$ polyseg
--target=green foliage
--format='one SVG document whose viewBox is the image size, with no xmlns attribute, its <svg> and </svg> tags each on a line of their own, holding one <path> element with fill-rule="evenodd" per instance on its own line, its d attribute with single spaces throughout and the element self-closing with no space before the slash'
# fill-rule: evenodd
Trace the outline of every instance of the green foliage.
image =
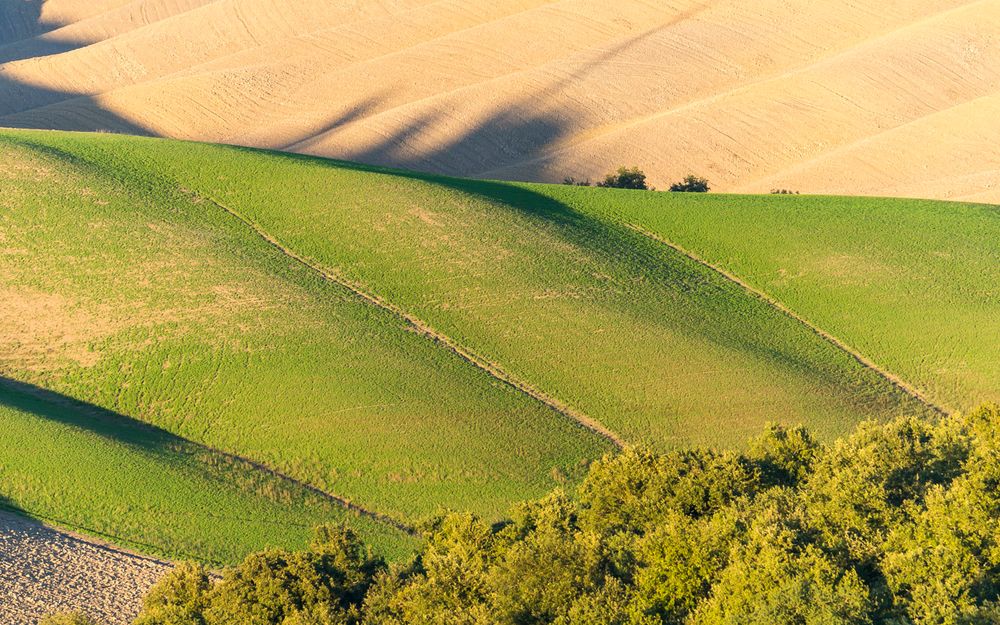
<svg viewBox="0 0 1000 625">
<path fill-rule="evenodd" d="M 265 552 L 251 556 L 205 593 L 204 582 L 180 584 L 166 579 L 147 603 L 147 611 L 163 605 L 162 594 L 176 593 L 182 606 L 201 605 L 204 620 L 178 620 L 177 625 L 328 623 L 473 625 L 851 625 L 870 623 L 965 625 L 996 622 L 1000 604 L 1000 406 L 991 406 L 931 423 L 902 418 L 886 424 L 865 423 L 851 436 L 825 447 L 800 428 L 771 427 L 741 454 L 694 451 L 659 454 L 631 450 L 598 461 L 574 495 L 558 490 L 541 499 L 514 506 L 508 521 L 492 525 L 468 513 L 439 514 L 424 525 L 424 550 L 410 563 L 387 568 L 365 557 L 361 545 L 346 532 L 323 530 L 326 537 L 304 552 Z M 166 625 L 167 621 L 140 620 L 137 625 Z"/>
<path fill-rule="evenodd" d="M 639 190 L 648 190 L 645 173 L 637 167 L 628 167 L 622 166 L 615 172 L 607 175 L 603 181 L 597 183 L 597 187 Z"/>
<path fill-rule="evenodd" d="M 320 526 L 308 550 L 294 551 L 271 549 L 249 555 L 237 566 L 227 569 L 219 582 L 212 583 L 204 569 L 192 564 L 181 565 L 153 586 L 145 601 L 143 611 L 135 625 L 228 625 L 234 623 L 249 625 L 351 625 L 359 622 L 361 604 L 376 575 L 384 569 L 383 561 L 371 557 L 354 532 L 344 527 Z"/>
<path fill-rule="evenodd" d="M 710 182 L 706 179 L 692 175 L 688 175 L 681 181 L 673 184 L 669 187 L 669 191 L 674 192 L 699 193 L 706 193 L 710 191 Z"/>
<path fill-rule="evenodd" d="M 657 526 L 663 518 L 675 511 L 695 518 L 710 514 L 731 502 L 735 494 L 754 494 L 761 486 L 759 469 L 737 454 L 697 450 L 678 452 L 666 455 L 630 449 L 618 455 L 608 456 L 594 464 L 580 488 L 579 499 L 586 514 L 585 521 L 595 524 L 598 531 L 620 531 L 645 532 Z"/>
<path fill-rule="evenodd" d="M 765 484 L 772 486 L 783 486 L 796 487 L 813 471 L 813 467 L 820 451 L 820 444 L 804 427 L 787 428 L 771 424 L 760 437 L 752 440 L 747 453 L 761 472 L 761 478 Z"/>
<path fill-rule="evenodd" d="M 205 625 L 203 614 L 208 605 L 207 597 L 212 585 L 208 572 L 200 565 L 188 562 L 178 565 L 159 580 L 148 592 L 144 600 L 142 613 L 133 625 Z"/>
</svg>

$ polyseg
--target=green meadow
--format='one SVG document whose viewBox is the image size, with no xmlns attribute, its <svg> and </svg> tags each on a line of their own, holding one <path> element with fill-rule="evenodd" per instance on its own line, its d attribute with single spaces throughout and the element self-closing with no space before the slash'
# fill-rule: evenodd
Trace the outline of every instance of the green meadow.
<svg viewBox="0 0 1000 625">
<path fill-rule="evenodd" d="M 416 546 L 416 540 L 399 530 L 350 511 L 293 482 L 278 479 L 247 464 L 94 407 L 56 398 L 40 389 L 0 385 L 0 432 L 0 509 L 24 512 L 41 520 L 150 554 L 179 559 L 196 559 L 213 563 L 237 562 L 248 550 L 265 545 L 299 547 L 306 542 L 314 526 L 324 523 L 347 523 L 372 541 L 372 548 L 391 556 L 404 556 Z"/>
<path fill-rule="evenodd" d="M 104 135 L 3 130 L 0 209 L 0 377 L 44 391 L 47 411 L 3 401 L 0 444 L 0 493 L 9 505 L 143 545 L 158 536 L 154 551 L 222 561 L 266 544 L 301 545 L 307 526 L 326 520 L 356 523 L 370 544 L 390 555 L 404 553 L 413 540 L 387 523 L 351 512 L 305 487 L 309 486 L 407 526 L 445 507 L 497 518 L 510 504 L 580 480 L 590 463 L 621 444 L 657 448 L 740 445 L 769 422 L 806 426 L 829 441 L 863 419 L 935 415 L 935 405 L 951 410 L 1000 396 L 1000 250 L 1000 214 L 993 207 L 898 200 L 791 197 L 700 196 L 452 179 L 249 149 Z M 204 510 L 242 511 L 233 517 L 281 519 L 227 529 Z M 668 241 L 731 274 L 775 301 L 764 299 L 664 242 Z M 112 475 L 123 462 L 134 468 L 125 483 Z M 135 443 L 147 423 L 157 443 Z"/>
</svg>

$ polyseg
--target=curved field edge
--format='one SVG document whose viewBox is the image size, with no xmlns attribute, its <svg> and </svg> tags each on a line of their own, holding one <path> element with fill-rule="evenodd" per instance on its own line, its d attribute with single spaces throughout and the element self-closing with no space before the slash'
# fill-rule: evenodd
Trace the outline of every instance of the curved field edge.
<svg viewBox="0 0 1000 625">
<path fill-rule="evenodd" d="M 6 381 L 0 383 L 0 419 L 3 435 L 0 445 L 0 507 L 143 553 L 174 559 L 191 559 L 218 564 L 235 563 L 249 550 L 272 546 L 296 548 L 306 544 L 314 526 L 324 523 L 347 523 L 370 541 L 373 549 L 389 558 L 402 558 L 416 547 L 417 541 L 401 531 L 348 510 L 291 481 L 256 470 L 251 464 L 206 449 L 170 434 L 38 388 Z"/>
<path fill-rule="evenodd" d="M 405 524 L 448 505 L 494 515 L 514 501 L 539 494 L 575 476 L 612 446 L 570 419 L 475 368 L 341 286 L 331 284 L 270 247 L 224 211 L 156 175 L 117 178 L 63 152 L 28 146 L 6 135 L 5 152 L 14 165 L 11 201 L 0 225 L 14 254 L 5 257 L 5 287 L 16 296 L 5 340 L 14 348 L 4 356 L 4 367 L 15 377 L 152 424 L 179 436 L 237 455 Z M 17 305 L 39 317 L 33 325 L 17 323 Z"/>
<path fill-rule="evenodd" d="M 158 174 L 236 211 L 299 256 L 343 276 L 432 325 L 438 331 L 629 441 L 659 445 L 730 444 L 767 421 L 805 422 L 827 437 L 845 431 L 860 418 L 934 412 L 805 327 L 680 253 L 666 249 L 619 223 L 552 195 L 555 187 L 443 178 L 264 151 L 165 141 L 35 133 L 31 141 L 48 142 L 121 176 Z M 627 207 L 629 195 L 616 195 Z"/>
</svg>

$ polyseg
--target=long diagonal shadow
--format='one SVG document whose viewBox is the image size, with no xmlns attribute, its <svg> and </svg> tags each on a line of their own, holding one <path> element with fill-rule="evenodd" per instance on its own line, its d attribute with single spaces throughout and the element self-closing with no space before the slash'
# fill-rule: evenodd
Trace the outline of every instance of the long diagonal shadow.
<svg viewBox="0 0 1000 625">
<path fill-rule="evenodd" d="M 275 479 L 284 485 L 322 498 L 346 509 L 407 533 L 413 533 L 413 529 L 403 522 L 363 507 L 335 494 L 323 490 L 307 482 L 292 477 L 254 460 L 183 438 L 161 428 L 86 402 L 28 383 L 0 376 L 0 407 L 7 406 L 62 424 L 81 429 L 116 443 L 127 445 L 142 451 L 164 457 L 173 457 L 179 453 L 192 454 L 209 454 L 213 457 L 207 464 L 218 469 L 219 462 L 261 476 Z"/>
<path fill-rule="evenodd" d="M 81 429 L 111 441 L 158 454 L 166 454 L 192 444 L 187 440 L 156 427 L 101 407 L 28 383 L 0 376 L 0 405 L 12 408 L 41 417 L 51 421 Z"/>
</svg>

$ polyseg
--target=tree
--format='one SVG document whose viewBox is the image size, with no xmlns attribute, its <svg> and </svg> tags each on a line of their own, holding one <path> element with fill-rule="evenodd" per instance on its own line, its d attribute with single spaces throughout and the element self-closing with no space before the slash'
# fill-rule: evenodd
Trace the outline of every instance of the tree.
<svg viewBox="0 0 1000 625">
<path fill-rule="evenodd" d="M 623 166 L 613 173 L 607 175 L 603 181 L 598 183 L 597 186 L 607 188 L 614 188 L 640 190 L 648 190 L 645 173 L 637 167 L 625 167 Z"/>
<path fill-rule="evenodd" d="M 808 513 L 793 490 L 776 489 L 756 502 L 749 513 L 750 528 L 734 549 L 728 565 L 722 570 L 709 598 L 701 604 L 687 623 L 694 625 L 859 625 L 871 622 L 872 607 L 869 590 L 856 572 L 825 553 L 821 547 L 813 543 L 805 523 Z"/>
<path fill-rule="evenodd" d="M 150 589 L 144 600 L 142 613 L 134 625 L 205 625 L 203 613 L 208 603 L 208 595 L 213 586 L 205 567 L 192 563 L 181 563 L 166 575 Z"/>
<path fill-rule="evenodd" d="M 354 534 L 344 528 L 322 527 L 308 550 L 270 550 L 251 555 L 216 583 L 197 565 L 182 565 L 152 589 L 137 625 L 542 625 L 825 625 L 905 622 L 915 625 L 974 625 L 1000 622 L 1000 406 L 988 407 L 934 421 L 912 418 L 861 424 L 853 434 L 827 447 L 803 429 L 771 426 L 743 452 L 694 449 L 664 453 L 628 449 L 595 462 L 574 496 L 558 490 L 541 499 L 514 506 L 508 520 L 493 524 L 468 513 L 441 514 L 423 525 L 424 547 L 412 560 L 389 567 L 372 558 Z M 45 625 L 91 625 L 87 620 L 53 620 Z"/>
<path fill-rule="evenodd" d="M 670 186 L 669 191 L 674 192 L 691 192 L 704 193 L 710 191 L 710 185 L 707 179 L 692 175 L 688 175 L 680 182 L 675 183 Z"/>
<path fill-rule="evenodd" d="M 207 625 L 238 623 L 246 625 L 287 625 L 292 622 L 307 625 L 345 625 L 360 622 L 360 606 L 376 572 L 385 567 L 380 560 L 370 558 L 354 531 L 343 527 L 321 526 L 307 551 L 288 551 L 272 549 L 250 555 L 238 566 L 227 571 L 209 597 L 209 606 L 203 611 Z"/>
</svg>

